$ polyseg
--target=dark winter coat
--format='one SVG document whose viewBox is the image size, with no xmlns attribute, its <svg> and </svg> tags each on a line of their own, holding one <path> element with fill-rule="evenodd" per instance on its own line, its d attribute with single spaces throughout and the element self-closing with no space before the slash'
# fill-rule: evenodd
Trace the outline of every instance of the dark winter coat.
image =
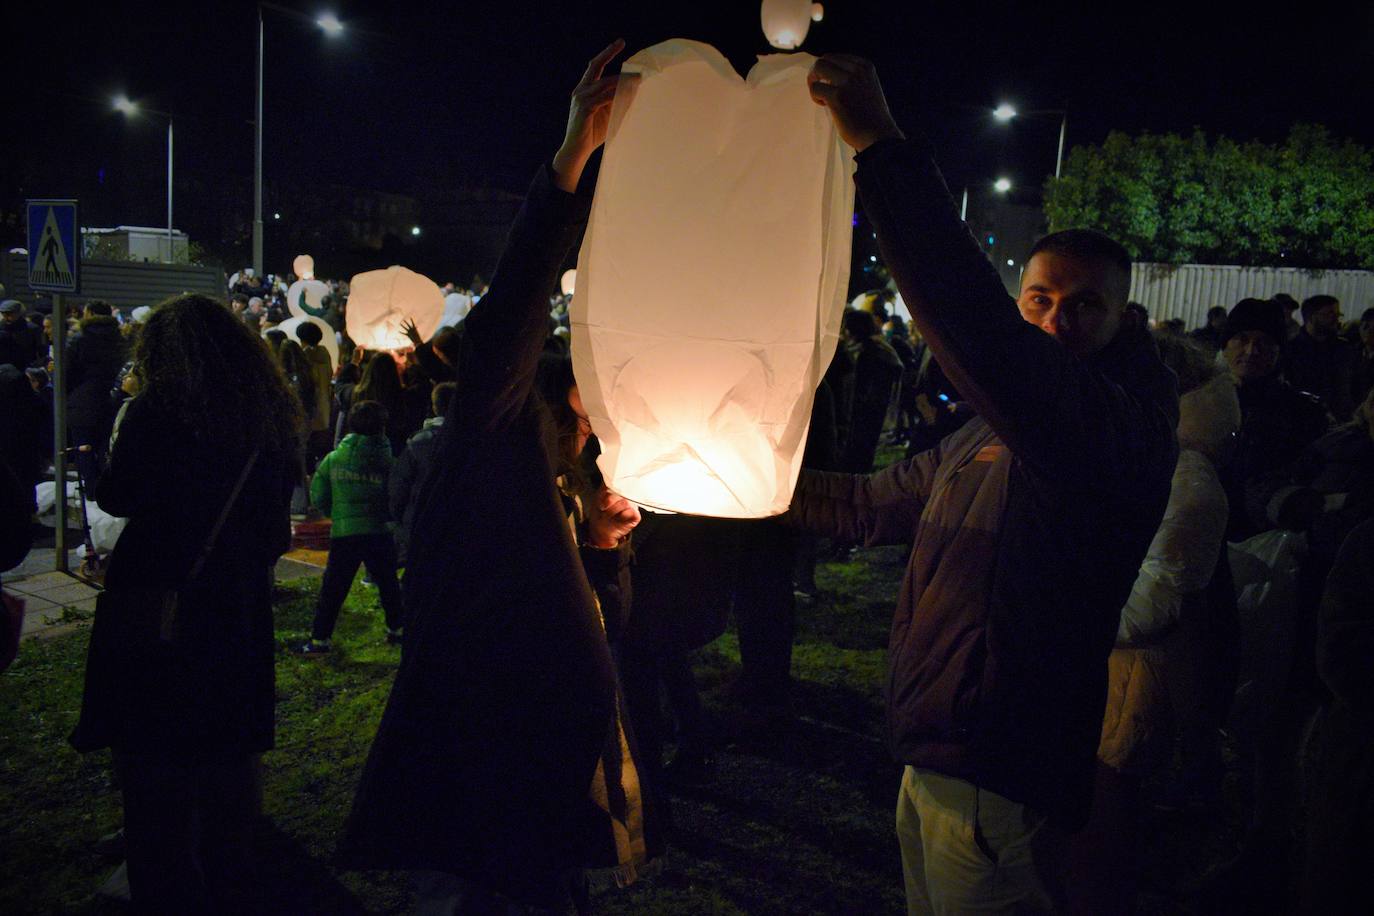
<svg viewBox="0 0 1374 916">
<path fill-rule="evenodd" d="M 394 532 L 399 564 L 404 565 L 407 561 L 410 530 L 419 506 L 419 491 L 433 464 L 439 430 L 444 418 L 436 417 L 425 421 L 424 426 L 407 441 L 406 447 L 397 458 L 391 470 L 388 486 L 388 498 L 391 518 L 397 523 Z"/>
<path fill-rule="evenodd" d="M 1339 423 L 1348 420 L 1355 406 L 1352 396 L 1358 357 L 1357 348 L 1348 341 L 1332 336 L 1324 340 L 1318 340 L 1305 329 L 1286 344 L 1283 357 L 1285 377 L 1294 387 L 1318 397 Z"/>
<path fill-rule="evenodd" d="M 51 453 L 51 433 L 40 398 L 34 391 L 22 369 L 6 364 L 0 364 L 0 456 L 20 479 L 31 488 L 41 479 L 47 458 Z"/>
<path fill-rule="evenodd" d="M 558 191 L 547 166 L 537 176 L 512 230 L 490 291 L 468 316 L 462 361 L 465 376 L 441 429 L 434 469 L 425 483 L 410 542 L 406 588 L 406 635 L 401 664 L 345 830 L 339 857 L 348 867 L 446 870 L 532 904 L 550 905 L 550 897 L 537 878 L 571 867 L 617 864 L 608 816 L 588 795 L 610 741 L 615 741 L 618 701 L 614 670 L 593 587 L 619 575 L 629 551 L 580 550 L 569 527 L 567 506 L 556 485 L 551 421 L 533 386 L 546 330 L 548 297 L 585 220 L 590 200 Z M 646 810 L 645 833 L 653 833 L 652 812 Z"/>
<path fill-rule="evenodd" d="M 185 581 L 248 458 L 247 445 L 231 454 L 212 451 L 196 443 L 187 428 L 137 397 L 128 406 L 111 450 L 108 469 L 98 480 L 91 495 L 106 512 L 130 519 L 110 556 L 105 585 L 110 591 L 155 587 L 180 588 L 175 652 L 133 672 L 104 666 L 94 655 L 87 662 L 85 699 L 72 743 L 81 752 L 107 747 L 164 754 L 200 761 L 266 750 L 273 746 L 274 664 L 275 648 L 271 607 L 272 565 L 290 545 L 289 503 L 298 468 L 296 455 L 261 452 L 197 580 Z"/>
<path fill-rule="evenodd" d="M 925 340 L 979 417 L 929 451 L 872 476 L 803 473 L 789 514 L 794 525 L 870 544 L 914 544 L 890 635 L 888 717 L 891 746 L 898 761 L 965 780 L 1037 809 L 1071 830 L 1086 819 L 1104 708 L 1107 665 L 1121 610 L 1167 502 L 1176 455 L 1177 386 L 1145 331 L 1124 330 L 1105 349 L 1078 360 L 1042 330 L 1022 320 L 996 272 L 964 227 L 928 151 L 916 142 L 884 142 L 861 153 L 856 181 L 888 264 Z"/>
<path fill-rule="evenodd" d="M 1297 460 L 1304 449 L 1327 431 L 1329 421 L 1325 410 L 1317 399 L 1294 388 L 1277 373 L 1238 386 L 1237 393 L 1242 413 L 1242 421 L 1234 456 L 1222 468 L 1222 478 L 1230 508 L 1227 541 L 1242 541 L 1270 526 L 1251 517 L 1249 508 L 1254 502 L 1246 496 L 1255 482 L 1286 472 Z"/>
<path fill-rule="evenodd" d="M 117 320 L 108 316 L 94 316 L 84 320 L 68 345 L 66 356 L 68 423 L 71 428 L 91 431 L 102 439 L 107 438 L 118 407 L 110 395 L 125 361 L 126 347 Z"/>
<path fill-rule="evenodd" d="M 42 355 L 41 333 L 24 320 L 10 322 L 0 318 L 0 365 L 10 364 L 21 370 L 34 365 Z"/>
</svg>

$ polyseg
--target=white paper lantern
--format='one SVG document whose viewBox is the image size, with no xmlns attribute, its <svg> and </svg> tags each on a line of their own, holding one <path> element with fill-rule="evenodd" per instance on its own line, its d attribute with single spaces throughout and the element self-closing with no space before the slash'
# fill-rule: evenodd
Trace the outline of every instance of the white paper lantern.
<svg viewBox="0 0 1374 916">
<path fill-rule="evenodd" d="M 572 314 L 574 367 L 582 399 L 603 449 L 598 463 L 611 489 L 648 508 L 724 517 L 765 517 L 786 510 L 799 470 L 814 393 L 835 349 L 849 268 L 854 166 L 825 109 L 813 104 L 806 89 L 809 55 L 762 56 L 745 82 L 715 48 L 675 39 L 639 52 L 621 70 L 643 74 L 635 94 L 616 97 L 588 230 L 580 254 Z"/>
<path fill-rule="evenodd" d="M 560 286 L 561 290 L 564 295 L 573 295 L 575 292 L 577 270 L 575 268 L 564 271 L 560 279 Z"/>
<path fill-rule="evenodd" d="M 283 331 L 291 339 L 304 346 L 298 334 L 300 326 L 308 323 L 316 325 L 322 333 L 321 345 L 329 353 L 332 369 L 337 370 L 339 363 L 339 345 L 334 329 L 320 319 L 312 316 L 291 317 L 275 326 L 275 329 Z M 268 331 L 264 330 L 264 337 Z"/>
<path fill-rule="evenodd" d="M 807 0 L 763 0 L 760 12 L 762 29 L 771 46 L 783 50 L 792 50 L 801 46 L 807 36 L 812 19 L 812 4 Z"/>
<path fill-rule="evenodd" d="M 310 280 L 315 278 L 313 257 L 309 255 L 298 255 L 293 261 L 293 271 L 300 280 Z"/>
<path fill-rule="evenodd" d="M 822 4 L 817 2 L 818 3 L 812 3 L 810 9 L 810 17 L 813 22 L 821 22 L 824 17 L 824 8 Z"/>
<path fill-rule="evenodd" d="M 327 310 L 324 304 L 324 298 L 329 292 L 328 285 L 316 279 L 297 279 L 287 290 L 286 296 L 288 311 L 292 317 L 322 317 Z"/>
<path fill-rule="evenodd" d="M 355 344 L 369 350 L 394 350 L 412 345 L 400 327 L 408 319 L 413 321 L 421 337 L 427 340 L 437 329 L 444 310 L 444 298 L 438 285 L 428 278 L 402 267 L 394 265 L 386 269 L 366 272 L 352 277 L 346 313 L 346 332 Z"/>
</svg>

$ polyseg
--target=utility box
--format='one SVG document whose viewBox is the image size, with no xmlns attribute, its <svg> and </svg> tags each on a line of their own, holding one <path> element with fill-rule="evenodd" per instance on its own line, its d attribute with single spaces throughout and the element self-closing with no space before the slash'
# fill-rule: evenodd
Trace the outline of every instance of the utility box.
<svg viewBox="0 0 1374 916">
<path fill-rule="evenodd" d="M 189 237 L 182 231 L 151 227 L 120 226 L 112 228 L 82 228 L 83 260 L 125 261 L 139 263 L 187 263 L 189 259 Z"/>
</svg>

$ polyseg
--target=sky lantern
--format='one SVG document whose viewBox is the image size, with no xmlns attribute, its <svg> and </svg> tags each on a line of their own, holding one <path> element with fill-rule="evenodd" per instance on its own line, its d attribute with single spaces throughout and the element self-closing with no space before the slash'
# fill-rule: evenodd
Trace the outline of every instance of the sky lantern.
<svg viewBox="0 0 1374 916">
<path fill-rule="evenodd" d="M 314 268 L 314 261 L 312 256 L 304 254 L 296 257 L 293 261 L 293 272 L 300 280 L 310 280 L 315 279 Z"/>
<path fill-rule="evenodd" d="M 743 80 L 714 47 L 676 39 L 639 52 L 621 70 L 643 75 L 634 93 L 616 97 L 587 234 L 580 252 L 571 317 L 574 367 L 582 399 L 603 448 L 598 463 L 611 488 L 646 508 L 720 517 L 749 518 L 779 514 L 787 508 L 798 473 L 815 390 L 835 350 L 848 275 L 853 207 L 853 161 L 826 112 L 809 98 L 806 77 L 814 58 L 801 54 L 763 56 Z"/>
<path fill-rule="evenodd" d="M 292 317 L 300 318 L 311 317 L 319 319 L 325 315 L 327 310 L 323 301 L 330 291 L 327 284 L 315 278 L 313 257 L 309 255 L 298 255 L 293 261 L 293 271 L 298 278 L 288 287 L 286 296 L 288 311 Z"/>
<path fill-rule="evenodd" d="M 438 328 L 445 306 L 444 297 L 438 285 L 428 278 L 403 267 L 394 265 L 385 269 L 358 274 L 352 278 L 346 313 L 346 332 L 355 344 L 369 350 L 394 350 L 409 347 L 411 343 L 400 328 L 407 319 L 412 320 L 423 339 L 428 340 Z"/>
<path fill-rule="evenodd" d="M 800 47 L 806 38 L 812 21 L 820 22 L 821 3 L 813 4 L 807 0 L 763 0 L 760 11 L 760 19 L 763 32 L 772 46 L 781 50 L 793 50 Z"/>
<path fill-rule="evenodd" d="M 438 327 L 455 327 L 465 319 L 472 308 L 473 300 L 470 294 L 459 292 L 454 292 L 445 296 L 443 310 Z"/>
<path fill-rule="evenodd" d="M 565 295 L 573 295 L 575 292 L 577 271 L 574 267 L 563 272 L 560 279 L 560 286 L 561 292 Z"/>
</svg>

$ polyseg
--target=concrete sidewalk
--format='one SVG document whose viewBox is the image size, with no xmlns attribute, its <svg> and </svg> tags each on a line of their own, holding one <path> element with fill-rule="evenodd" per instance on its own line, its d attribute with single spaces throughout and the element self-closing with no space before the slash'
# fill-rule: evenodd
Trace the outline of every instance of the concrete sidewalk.
<svg viewBox="0 0 1374 916">
<path fill-rule="evenodd" d="M 74 574 L 55 571 L 56 551 L 50 548 L 34 548 L 19 566 L 3 574 L 3 591 L 26 603 L 20 638 L 49 638 L 70 632 L 88 620 L 95 608 L 96 599 L 101 587 Z M 280 559 L 275 568 L 275 579 L 280 580 L 322 576 L 325 551 L 292 551 Z M 69 555 L 69 563 L 74 570 L 79 568 L 80 561 L 73 550 Z"/>
</svg>

